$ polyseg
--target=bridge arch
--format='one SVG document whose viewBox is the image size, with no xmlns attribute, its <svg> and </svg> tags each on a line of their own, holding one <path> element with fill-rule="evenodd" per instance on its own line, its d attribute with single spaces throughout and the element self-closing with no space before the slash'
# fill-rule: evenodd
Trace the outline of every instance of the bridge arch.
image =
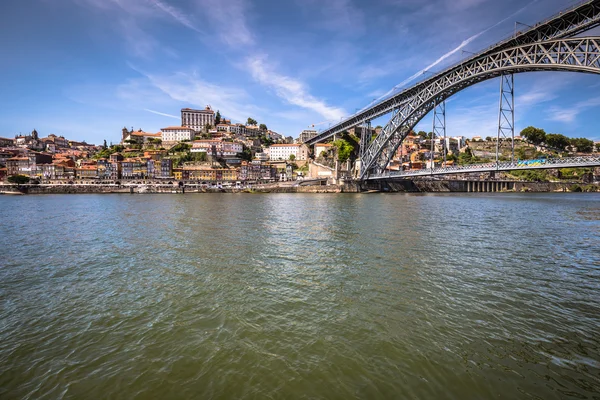
<svg viewBox="0 0 600 400">
<path fill-rule="evenodd" d="M 568 71 L 600 74 L 600 37 L 584 37 L 578 38 L 545 41 L 513 47 L 466 61 L 434 80 L 430 80 L 415 86 L 410 96 L 400 103 L 394 111 L 390 120 L 374 140 L 368 146 L 361 161 L 360 180 L 366 179 L 371 172 L 382 172 L 386 168 L 397 149 L 414 126 L 438 104 L 464 89 L 480 82 L 507 74 L 537 71 Z"/>
</svg>

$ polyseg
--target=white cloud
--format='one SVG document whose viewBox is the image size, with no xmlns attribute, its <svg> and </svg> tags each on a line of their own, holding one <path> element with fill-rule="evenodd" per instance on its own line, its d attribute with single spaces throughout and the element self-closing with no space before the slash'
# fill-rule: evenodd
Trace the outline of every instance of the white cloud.
<svg viewBox="0 0 600 400">
<path fill-rule="evenodd" d="M 178 119 L 179 121 L 180 117 L 179 116 L 175 116 L 170 114 L 160 112 L 149 109 L 144 109 L 144 111 L 145 111 L 159 115 L 172 118 L 174 119 Z"/>
<path fill-rule="evenodd" d="M 206 15 L 223 42 L 229 46 L 235 48 L 251 45 L 255 43 L 254 37 L 247 25 L 247 20 L 246 16 L 249 11 L 249 4 L 244 0 L 197 0 L 199 10 Z"/>
<path fill-rule="evenodd" d="M 155 0 L 150 0 L 150 2 L 160 10 L 169 15 L 178 22 L 183 25 L 197 32 L 201 32 L 189 19 L 186 15 L 179 10 L 163 1 Z"/>
<path fill-rule="evenodd" d="M 564 107 L 554 106 L 550 108 L 547 112 L 549 116 L 548 120 L 554 121 L 568 123 L 574 122 L 578 115 L 585 111 L 596 107 L 600 107 L 600 97 L 596 97 L 583 101 L 577 103 L 571 107 Z"/>
<path fill-rule="evenodd" d="M 289 103 L 315 112 L 319 114 L 324 118 L 330 120 L 338 120 L 348 114 L 343 109 L 327 105 L 324 101 L 320 100 L 309 94 L 305 85 L 301 82 L 293 78 L 276 73 L 273 69 L 266 65 L 266 57 L 251 57 L 247 59 L 247 64 L 254 79 L 261 84 L 274 89 L 277 95 Z"/>
<path fill-rule="evenodd" d="M 329 0 L 325 1 L 315 0 L 301 0 L 300 5 L 305 7 L 312 6 L 309 11 L 312 19 L 314 20 L 315 14 L 319 14 L 318 27 L 347 35 L 362 34 L 365 30 L 364 15 L 362 11 L 355 7 L 352 0 Z"/>
<path fill-rule="evenodd" d="M 221 110 L 224 117 L 230 118 L 236 121 L 245 121 L 248 117 L 260 112 L 259 108 L 248 104 L 249 96 L 243 89 L 232 87 L 220 86 L 203 80 L 198 77 L 196 73 L 189 73 L 179 72 L 167 75 L 152 74 L 144 72 L 130 65 L 133 69 L 146 77 L 151 84 L 172 99 L 181 102 L 186 105 L 202 108 L 209 105 L 216 110 Z"/>
</svg>

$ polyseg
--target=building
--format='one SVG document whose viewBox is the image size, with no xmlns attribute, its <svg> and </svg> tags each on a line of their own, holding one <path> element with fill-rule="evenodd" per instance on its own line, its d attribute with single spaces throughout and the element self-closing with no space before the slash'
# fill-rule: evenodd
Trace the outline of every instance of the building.
<svg viewBox="0 0 600 400">
<path fill-rule="evenodd" d="M 98 177 L 98 173 L 97 166 L 93 165 L 85 165 L 75 169 L 75 175 L 77 179 L 94 179 Z"/>
<path fill-rule="evenodd" d="M 142 179 L 147 178 L 147 162 L 138 158 L 129 158 L 131 159 L 126 159 L 120 164 L 122 165 L 121 176 L 124 179 Z"/>
<path fill-rule="evenodd" d="M 308 147 L 303 144 L 274 144 L 269 147 L 269 153 L 270 159 L 275 161 L 280 160 L 289 160 L 293 154 L 295 160 L 308 160 Z"/>
<path fill-rule="evenodd" d="M 7 172 L 8 176 L 15 175 L 26 175 L 31 177 L 38 176 L 42 177 L 42 169 L 38 165 L 45 164 L 51 164 L 53 160 L 51 155 L 48 154 L 31 151 L 22 156 L 10 158 L 6 160 Z"/>
<path fill-rule="evenodd" d="M 122 139 L 121 143 L 138 144 L 142 145 L 162 138 L 161 132 L 155 133 L 151 133 L 145 132 L 140 129 L 137 131 L 128 131 L 127 128 L 122 128 Z"/>
<path fill-rule="evenodd" d="M 190 128 L 196 132 L 200 132 L 204 130 L 207 125 L 214 127 L 215 123 L 215 114 L 209 105 L 203 110 L 197 110 L 186 108 L 181 109 L 181 123 L 183 127 Z"/>
<path fill-rule="evenodd" d="M 298 143 L 304 143 L 308 140 L 318 135 L 316 130 L 303 130 L 300 134 L 299 138 L 298 139 Z"/>
<path fill-rule="evenodd" d="M 198 140 L 193 142 L 190 150 L 192 153 L 201 152 L 205 152 L 209 155 L 213 155 L 213 146 L 216 153 L 217 157 L 226 158 L 236 157 L 238 154 L 243 152 L 243 144 L 234 142 L 227 142 L 218 140 L 210 139 L 204 140 Z"/>
<path fill-rule="evenodd" d="M 328 143 L 316 143 L 314 146 L 314 154 L 315 158 L 320 157 L 324 151 L 328 155 L 329 151 L 333 149 L 333 145 Z"/>
<path fill-rule="evenodd" d="M 14 139 L 0 137 L 0 147 L 12 147 L 14 144 Z"/>
<path fill-rule="evenodd" d="M 254 161 L 250 163 L 245 161 L 241 163 L 239 174 L 239 180 L 244 181 L 274 181 L 277 176 L 277 168 L 269 164 L 263 163 L 259 161 Z"/>
<path fill-rule="evenodd" d="M 173 164 L 172 159 L 167 158 L 163 158 L 160 162 L 160 174 L 155 176 L 162 178 L 169 178 L 173 176 Z"/>
<path fill-rule="evenodd" d="M 195 132 L 193 128 L 182 126 L 178 127 L 173 125 L 172 127 L 162 128 L 162 143 L 175 143 L 185 141 L 192 141 L 195 136 Z"/>
</svg>

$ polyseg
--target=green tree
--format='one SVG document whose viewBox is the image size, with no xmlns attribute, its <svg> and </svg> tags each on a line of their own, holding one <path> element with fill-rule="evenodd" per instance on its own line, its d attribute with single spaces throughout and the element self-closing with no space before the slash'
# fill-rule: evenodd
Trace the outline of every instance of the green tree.
<svg viewBox="0 0 600 400">
<path fill-rule="evenodd" d="M 252 152 L 250 148 L 244 145 L 243 146 L 243 150 L 242 152 L 237 154 L 237 155 L 241 160 L 250 161 L 252 160 Z"/>
<path fill-rule="evenodd" d="M 484 139 L 488 142 L 491 142 L 492 141 L 492 137 L 490 136 L 488 136 Z"/>
<path fill-rule="evenodd" d="M 185 143 L 178 143 L 178 144 L 174 146 L 171 148 L 170 153 L 184 152 L 188 152 L 191 147 L 189 144 Z"/>
<path fill-rule="evenodd" d="M 338 154 L 338 159 L 340 162 L 344 162 L 348 160 L 352 154 L 355 149 L 354 144 L 349 141 L 345 139 L 338 139 L 333 142 L 333 145 L 337 148 Z"/>
<path fill-rule="evenodd" d="M 266 124 L 262 123 L 259 125 L 259 129 L 262 131 L 267 131 L 267 127 Z"/>
<path fill-rule="evenodd" d="M 543 129 L 532 127 L 534 126 L 530 126 L 520 131 L 520 135 L 533 144 L 538 145 L 544 142 L 546 138 L 546 134 Z"/>
<path fill-rule="evenodd" d="M 108 148 L 106 139 L 104 139 L 103 144 L 103 146 L 102 146 L 105 151 L 107 148 Z"/>
<path fill-rule="evenodd" d="M 217 110 L 217 112 L 215 116 L 215 125 L 219 125 L 221 121 L 221 115 L 219 110 Z"/>
<path fill-rule="evenodd" d="M 570 140 L 570 144 L 576 148 L 578 152 L 589 153 L 593 152 L 594 143 L 593 141 L 585 138 L 574 138 Z"/>
<path fill-rule="evenodd" d="M 290 161 L 295 161 L 295 157 L 296 158 L 294 154 L 290 154 L 290 158 L 289 156 Z"/>
<path fill-rule="evenodd" d="M 273 140 L 265 135 L 263 136 L 261 136 L 260 139 L 261 144 L 262 144 L 267 147 L 271 146 L 273 144 Z"/>
<path fill-rule="evenodd" d="M 23 175 L 12 175 L 14 176 L 9 176 L 7 179 L 9 183 L 20 184 L 25 184 L 29 182 L 30 180 L 31 179 L 27 176 Z"/>
<path fill-rule="evenodd" d="M 472 152 L 470 148 L 467 148 L 465 152 L 461 153 L 459 153 L 458 159 L 458 163 L 462 165 L 463 164 L 468 164 L 473 162 L 473 156 Z"/>
<path fill-rule="evenodd" d="M 256 120 L 250 117 L 247 120 L 247 125 L 256 125 L 258 124 Z"/>
<path fill-rule="evenodd" d="M 567 137 L 561 134 L 547 134 L 546 136 L 545 143 L 550 147 L 564 151 L 566 147 L 570 145 L 570 139 Z"/>
<path fill-rule="evenodd" d="M 198 153 L 193 153 L 192 158 L 194 161 L 199 162 L 206 162 L 207 160 L 207 153 L 205 152 L 196 152 Z"/>
</svg>

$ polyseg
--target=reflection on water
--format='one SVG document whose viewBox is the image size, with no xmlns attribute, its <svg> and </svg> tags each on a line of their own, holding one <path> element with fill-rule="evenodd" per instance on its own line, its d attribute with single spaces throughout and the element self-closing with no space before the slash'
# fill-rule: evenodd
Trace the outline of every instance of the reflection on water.
<svg viewBox="0 0 600 400">
<path fill-rule="evenodd" d="M 222 195 L 102 195 L 2 197 L 0 206 L 0 398 L 406 398 L 591 398 L 600 392 L 600 222 L 597 194 L 506 195 Z"/>
</svg>

